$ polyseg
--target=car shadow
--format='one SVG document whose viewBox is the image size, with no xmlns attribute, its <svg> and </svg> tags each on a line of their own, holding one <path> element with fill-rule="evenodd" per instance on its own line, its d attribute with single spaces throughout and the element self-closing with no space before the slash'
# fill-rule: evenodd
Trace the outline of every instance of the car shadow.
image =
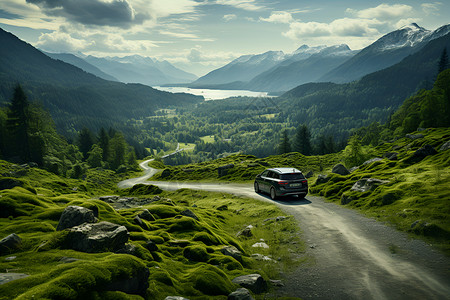
<svg viewBox="0 0 450 300">
<path fill-rule="evenodd" d="M 275 200 L 272 200 L 269 195 L 262 193 L 256 193 L 260 196 L 272 201 L 276 202 L 281 205 L 287 205 L 291 206 L 298 205 L 304 205 L 311 204 L 312 202 L 306 198 L 301 198 L 297 196 L 290 196 L 280 197 Z"/>
</svg>

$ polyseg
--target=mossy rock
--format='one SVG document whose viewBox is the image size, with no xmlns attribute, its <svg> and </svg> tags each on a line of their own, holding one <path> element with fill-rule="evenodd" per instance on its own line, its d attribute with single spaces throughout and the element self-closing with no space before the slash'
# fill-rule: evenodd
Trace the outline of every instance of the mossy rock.
<svg viewBox="0 0 450 300">
<path fill-rule="evenodd" d="M 144 207 L 147 208 L 152 215 L 159 219 L 170 218 L 179 215 L 179 209 L 176 209 L 178 208 L 172 206 L 164 205 L 158 204 L 160 205 L 152 205 Z"/>
<path fill-rule="evenodd" d="M 214 236 L 206 232 L 199 232 L 195 234 L 193 238 L 194 241 L 200 241 L 209 246 L 221 244 L 218 239 Z"/>
<path fill-rule="evenodd" d="M 173 286 L 174 283 L 173 282 L 172 278 L 169 273 L 165 270 L 161 269 L 152 269 L 149 279 L 150 281 L 154 280 L 169 286 Z"/>
<path fill-rule="evenodd" d="M 236 287 L 229 279 L 225 273 L 216 267 L 209 265 L 203 265 L 193 271 L 193 272 L 189 279 L 193 283 L 193 287 L 201 292 L 206 295 L 214 296 L 221 295 L 227 296 L 233 291 L 234 291 Z"/>
<path fill-rule="evenodd" d="M 12 189 L 16 187 L 21 187 L 33 193 L 33 194 L 37 194 L 36 190 L 32 187 L 31 187 L 29 183 L 23 180 L 15 178 L 5 177 L 4 178 L 0 178 L 0 190 L 8 189 Z"/>
<path fill-rule="evenodd" d="M 195 246 L 190 246 L 185 248 L 183 251 L 183 256 L 189 260 L 192 261 L 201 262 L 205 262 L 208 260 L 209 256 L 205 247 L 198 245 L 193 245 Z"/>
<path fill-rule="evenodd" d="M 168 231 L 171 232 L 179 232 L 194 231 L 198 231 L 202 230 L 202 228 L 199 224 L 199 222 L 189 217 L 184 217 L 174 220 L 173 224 L 169 226 Z"/>
<path fill-rule="evenodd" d="M 124 194 L 133 195 L 152 195 L 161 194 L 162 190 L 158 187 L 154 185 L 138 184 L 130 188 L 123 191 Z"/>
<path fill-rule="evenodd" d="M 220 255 L 216 255 L 209 260 L 208 259 L 208 264 L 221 266 L 230 271 L 235 270 L 243 270 L 243 267 L 239 261 L 230 256 Z"/>
</svg>

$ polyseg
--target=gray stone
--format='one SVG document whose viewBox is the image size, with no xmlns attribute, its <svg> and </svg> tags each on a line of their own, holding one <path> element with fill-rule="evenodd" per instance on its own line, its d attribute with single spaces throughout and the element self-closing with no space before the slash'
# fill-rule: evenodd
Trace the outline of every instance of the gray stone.
<svg viewBox="0 0 450 300">
<path fill-rule="evenodd" d="M 340 201 L 341 201 L 341 205 L 345 205 L 349 203 L 354 200 L 354 198 L 345 194 L 342 194 Z"/>
<path fill-rule="evenodd" d="M 70 257 L 62 257 L 59 261 L 60 263 L 65 264 L 75 262 L 81 260 L 79 259 L 78 259 Z"/>
<path fill-rule="evenodd" d="M 142 219 L 149 221 L 155 221 L 155 217 L 152 215 L 148 209 L 144 209 L 138 216 Z"/>
<path fill-rule="evenodd" d="M 424 135 L 422 134 L 406 134 L 405 137 L 413 140 L 424 138 Z"/>
<path fill-rule="evenodd" d="M 253 236 L 252 230 L 253 226 L 251 225 L 249 225 L 241 231 L 237 233 L 237 237 L 238 236 L 250 237 Z"/>
<path fill-rule="evenodd" d="M 84 223 L 91 223 L 95 222 L 94 212 L 90 209 L 78 206 L 67 206 L 64 210 L 60 218 L 57 228 L 58 231 L 80 225 Z"/>
<path fill-rule="evenodd" d="M 179 296 L 168 296 L 163 300 L 189 300 L 189 299 Z"/>
<path fill-rule="evenodd" d="M 373 158 L 364 162 L 362 165 L 368 165 L 375 162 L 382 161 L 382 158 L 375 157 L 377 158 Z"/>
<path fill-rule="evenodd" d="M 100 195 L 99 200 L 109 203 L 112 203 L 118 200 L 119 198 L 119 196 L 111 195 L 107 196 L 101 196 Z"/>
<path fill-rule="evenodd" d="M 264 242 L 258 242 L 254 244 L 253 243 L 252 247 L 257 248 L 262 248 L 267 249 L 270 247 Z"/>
<path fill-rule="evenodd" d="M 273 259 L 268 256 L 263 255 L 258 253 L 253 253 L 251 257 L 256 260 L 261 261 L 273 261 Z"/>
<path fill-rule="evenodd" d="M 10 253 L 20 248 L 22 243 L 21 239 L 17 234 L 13 233 L 6 237 L 1 240 L 0 241 L 0 255 L 2 255 Z"/>
<path fill-rule="evenodd" d="M 273 286 L 279 287 L 283 287 L 285 286 L 282 282 L 281 280 L 269 280 L 270 284 Z"/>
<path fill-rule="evenodd" d="M 349 169 L 350 174 L 351 173 L 352 173 L 358 169 L 359 169 L 359 166 L 355 166 Z"/>
<path fill-rule="evenodd" d="M 232 282 L 250 290 L 254 293 L 258 294 L 262 293 L 267 290 L 267 284 L 263 277 L 259 274 L 248 274 L 250 275 L 245 275 L 237 277 L 232 280 Z"/>
<path fill-rule="evenodd" d="M 81 225 L 68 229 L 68 233 L 65 242 L 65 247 L 82 252 L 93 253 L 112 251 L 116 251 L 124 247 L 125 243 L 128 241 L 129 233 L 125 226 L 123 226 L 104 221 L 96 224 L 85 223 Z"/>
<path fill-rule="evenodd" d="M 341 175 L 345 175 L 343 176 L 350 174 L 350 173 L 347 168 L 343 165 L 342 164 L 338 164 L 334 166 L 332 170 L 332 174 L 333 173 Z"/>
<path fill-rule="evenodd" d="M 188 209 L 187 209 L 183 211 L 182 210 L 181 215 L 192 218 L 198 221 L 199 219 L 195 214 L 195 213 Z"/>
<path fill-rule="evenodd" d="M 18 273 L 0 273 L 0 285 L 4 284 L 8 282 L 20 279 L 25 278 L 29 276 L 28 274 Z"/>
<path fill-rule="evenodd" d="M 117 254 L 124 254 L 135 255 L 136 253 L 137 247 L 135 245 L 131 244 L 125 244 L 125 246 L 124 247 L 120 249 L 115 252 Z"/>
<path fill-rule="evenodd" d="M 226 164 L 228 165 L 220 166 L 219 166 L 217 170 L 218 170 L 218 176 L 221 177 L 226 176 L 228 174 L 228 170 L 234 168 L 234 164 Z"/>
<path fill-rule="evenodd" d="M 319 175 L 318 176 L 316 180 L 315 185 L 327 183 L 329 180 L 328 176 L 326 175 L 321 175 L 323 174 Z"/>
<path fill-rule="evenodd" d="M 364 178 L 359 180 L 352 186 L 351 191 L 366 192 L 372 190 L 373 190 L 377 187 L 383 184 L 389 183 L 389 181 L 372 178 Z"/>
<path fill-rule="evenodd" d="M 227 255 L 225 256 L 230 256 L 237 260 L 238 261 L 242 262 L 242 252 L 238 250 L 235 246 L 225 246 L 220 250 L 222 254 Z"/>
<path fill-rule="evenodd" d="M 251 295 L 248 289 L 244 288 L 240 288 L 228 295 L 227 300 L 252 300 L 254 299 Z"/>
<path fill-rule="evenodd" d="M 139 216 L 135 216 L 133 220 L 135 224 L 136 224 L 145 230 L 148 230 L 149 229 L 146 223 L 142 221 L 142 220 Z"/>
<path fill-rule="evenodd" d="M 427 156 L 434 155 L 438 153 L 431 145 L 425 145 L 425 146 L 419 149 L 415 152 L 413 156 L 416 158 L 421 159 L 425 158 Z"/>
<path fill-rule="evenodd" d="M 440 150 L 441 151 L 445 151 L 449 149 L 450 149 L 450 140 L 446 142 L 440 147 L 439 151 Z"/>
</svg>

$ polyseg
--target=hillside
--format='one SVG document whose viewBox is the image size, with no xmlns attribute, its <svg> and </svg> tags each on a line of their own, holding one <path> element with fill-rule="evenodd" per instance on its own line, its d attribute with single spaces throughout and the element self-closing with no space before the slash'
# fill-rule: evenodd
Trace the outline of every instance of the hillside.
<svg viewBox="0 0 450 300">
<path fill-rule="evenodd" d="M 30 45 L 20 40 L 10 33 L 0 30 L 0 43 L 4 46 L 0 47 L 0 103 L 8 102 L 17 83 L 21 84 L 31 99 L 41 102 L 50 112 L 55 120 L 58 130 L 62 133 L 69 133 L 86 126 L 95 129 L 102 127 L 114 126 L 130 118 L 136 118 L 150 115 L 155 110 L 172 105 L 183 105 L 201 102 L 203 98 L 185 94 L 173 94 L 156 90 L 150 87 L 138 84 L 127 84 L 103 80 L 76 67 L 66 63 L 52 59 Z"/>
</svg>

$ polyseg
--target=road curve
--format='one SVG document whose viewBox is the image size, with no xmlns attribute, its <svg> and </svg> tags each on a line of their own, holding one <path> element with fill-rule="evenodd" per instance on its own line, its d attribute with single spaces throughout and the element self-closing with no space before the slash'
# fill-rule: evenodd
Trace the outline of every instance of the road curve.
<svg viewBox="0 0 450 300">
<path fill-rule="evenodd" d="M 118 184 L 124 187 L 139 183 L 152 184 L 167 190 L 174 190 L 182 188 L 228 193 L 255 198 L 259 200 L 272 202 L 279 206 L 284 212 L 295 217 L 299 224 L 302 232 L 302 239 L 308 244 L 305 255 L 311 258 L 310 263 L 301 266 L 292 273 L 286 274 L 284 280 L 285 286 L 277 289 L 271 297 L 294 296 L 306 299 L 450 299 L 450 259 L 438 252 L 422 241 L 410 239 L 407 235 L 372 219 L 367 218 L 355 211 L 326 201 L 321 197 L 309 196 L 304 199 L 293 198 L 274 202 L 268 196 L 254 193 L 252 185 L 246 184 L 216 183 L 198 183 L 147 181 L 157 170 L 149 168 L 146 161 L 140 165 L 146 172 L 144 176 Z"/>
</svg>

